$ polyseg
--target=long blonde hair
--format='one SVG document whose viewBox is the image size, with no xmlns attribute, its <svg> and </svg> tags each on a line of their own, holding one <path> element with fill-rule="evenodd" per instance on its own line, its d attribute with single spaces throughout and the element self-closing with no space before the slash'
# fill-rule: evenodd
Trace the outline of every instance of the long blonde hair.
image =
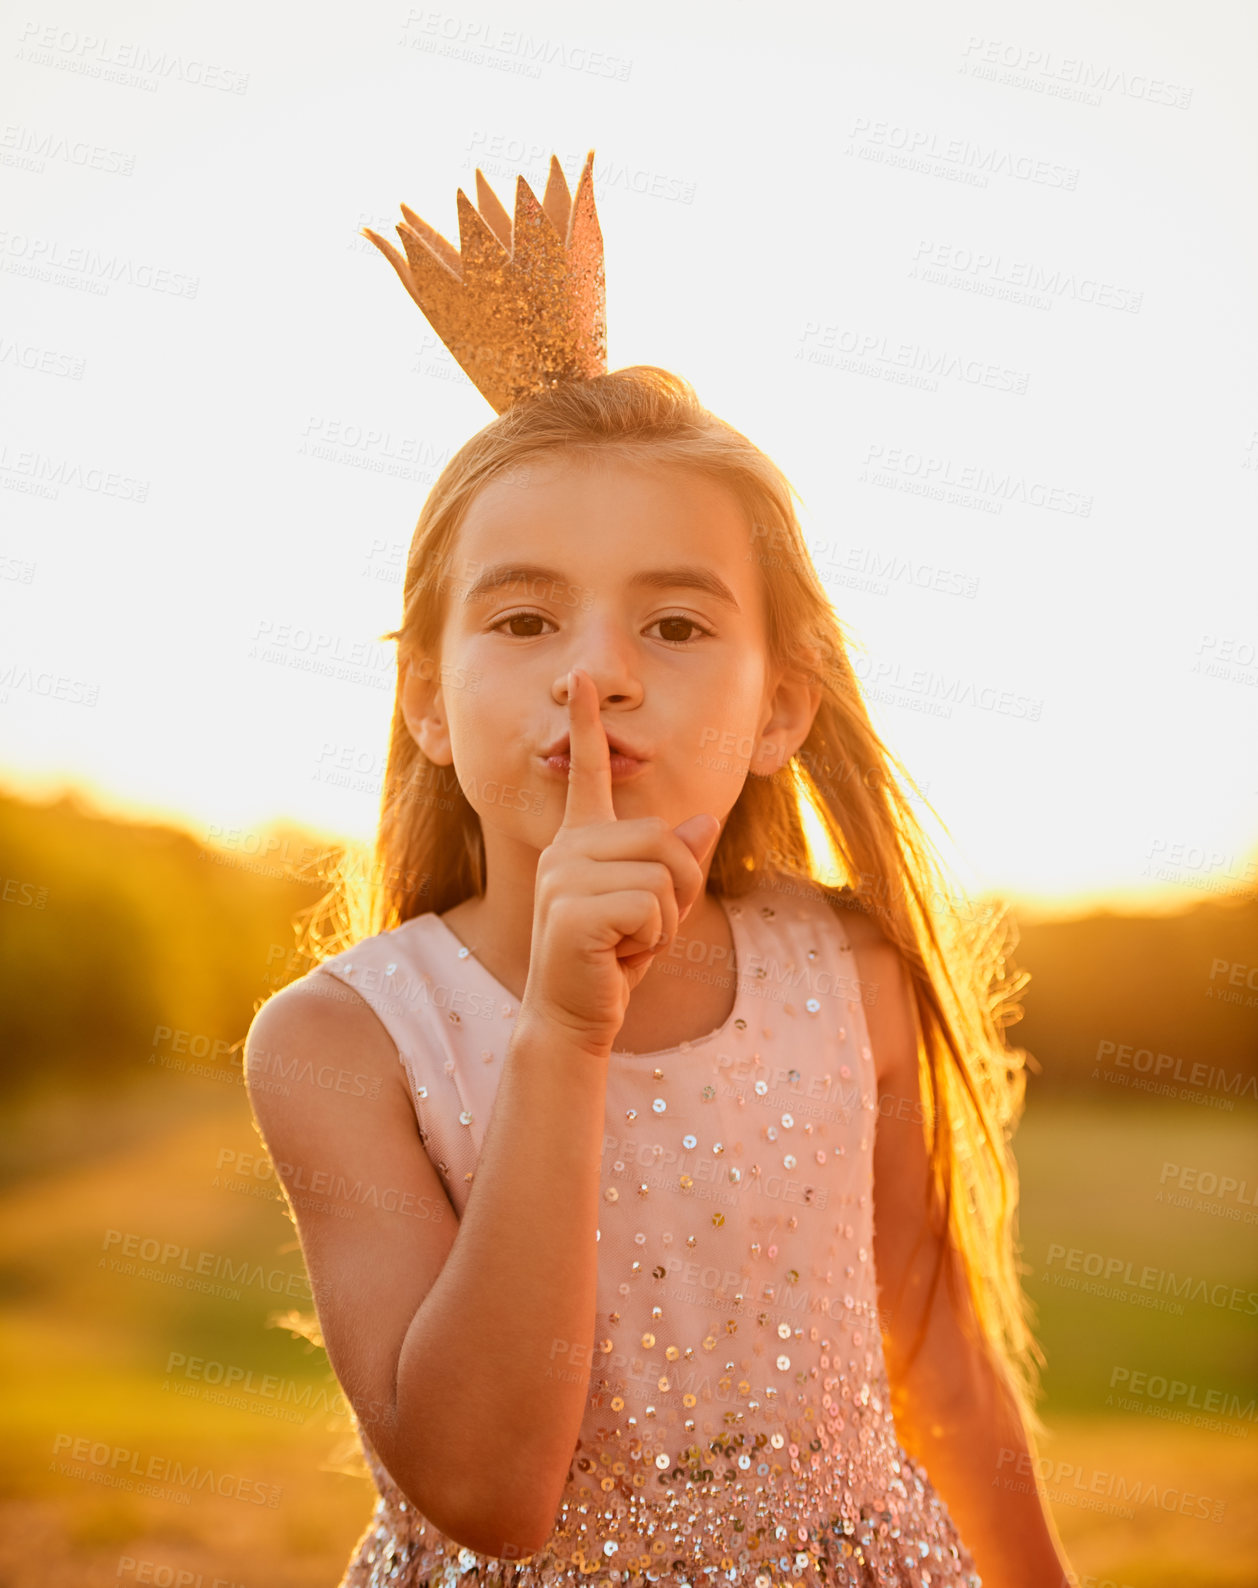
<svg viewBox="0 0 1258 1588">
<path fill-rule="evenodd" d="M 488 481 L 542 453 L 610 449 L 699 471 L 724 483 L 745 507 L 763 583 L 769 664 L 805 673 L 821 686 L 821 700 L 810 731 L 792 761 L 771 776 L 749 775 L 730 813 L 710 867 L 709 890 L 732 898 L 759 887 L 820 888 L 835 909 L 858 909 L 875 915 L 908 969 L 917 1018 L 920 1074 L 932 1173 L 932 1214 L 948 1229 L 959 1254 L 988 1357 L 1011 1391 L 1031 1434 L 1045 1431 L 1035 1412 L 1043 1354 L 1035 1339 L 1015 1253 L 1018 1178 L 1009 1143 L 1023 1107 L 1027 1054 L 1007 1043 L 1003 1029 L 1021 1015 L 1014 999 L 1029 978 L 1011 969 L 1017 930 L 1004 906 L 973 901 L 945 883 L 944 867 L 903 792 L 916 786 L 873 728 L 849 656 L 845 631 L 813 566 L 795 511 L 792 487 L 778 467 L 743 435 L 703 407 L 688 382 L 659 368 L 639 366 L 559 387 L 515 404 L 468 441 L 447 464 L 423 506 L 408 555 L 401 626 L 380 638 L 397 641 L 397 687 L 374 851 L 347 849 L 337 855 L 330 891 L 306 920 L 303 950 L 312 962 L 427 911 L 444 912 L 485 890 L 485 860 L 479 819 L 450 768 L 429 763 L 405 725 L 400 700 L 408 667 L 435 677 L 457 533 L 471 500 Z M 812 806 L 829 846 L 829 874 L 845 878 L 842 886 L 825 885 L 807 839 L 801 811 Z"/>
</svg>

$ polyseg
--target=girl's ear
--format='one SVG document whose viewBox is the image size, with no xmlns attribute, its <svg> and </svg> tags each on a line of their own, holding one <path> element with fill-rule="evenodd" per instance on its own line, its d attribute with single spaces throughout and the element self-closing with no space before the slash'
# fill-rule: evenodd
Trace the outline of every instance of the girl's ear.
<svg viewBox="0 0 1258 1588">
<path fill-rule="evenodd" d="M 408 731 L 429 762 L 438 765 L 452 765 L 453 757 L 441 686 L 434 681 L 435 665 L 430 658 L 417 658 L 406 663 L 400 693 L 400 706 Z"/>
<path fill-rule="evenodd" d="M 786 765 L 803 744 L 812 728 L 823 692 L 812 674 L 789 671 L 779 675 L 778 682 L 762 721 L 749 771 L 767 777 Z"/>
</svg>

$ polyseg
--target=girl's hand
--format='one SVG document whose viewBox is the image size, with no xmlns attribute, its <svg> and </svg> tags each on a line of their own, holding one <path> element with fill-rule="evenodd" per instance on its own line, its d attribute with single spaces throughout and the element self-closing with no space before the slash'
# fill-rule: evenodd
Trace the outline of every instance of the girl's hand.
<svg viewBox="0 0 1258 1588">
<path fill-rule="evenodd" d="M 569 695 L 570 768 L 564 819 L 552 843 L 540 854 L 536 875 L 530 966 L 521 1010 L 559 1024 L 581 1047 L 608 1054 L 625 1018 L 630 995 L 702 893 L 705 885 L 701 864 L 720 833 L 719 819 L 706 813 L 691 817 L 673 829 L 661 818 L 618 819 L 613 804 L 609 749 L 594 691 L 581 671 L 573 670 Z"/>
</svg>

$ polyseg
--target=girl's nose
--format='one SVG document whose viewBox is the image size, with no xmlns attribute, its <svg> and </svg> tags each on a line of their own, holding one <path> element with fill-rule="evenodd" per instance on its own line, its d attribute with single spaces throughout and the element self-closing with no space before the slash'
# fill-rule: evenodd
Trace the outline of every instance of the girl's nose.
<svg viewBox="0 0 1258 1588">
<path fill-rule="evenodd" d="M 622 678 L 618 680 L 605 669 L 598 670 L 578 660 L 572 664 L 593 679 L 600 705 L 620 704 L 640 698 L 641 687 Z M 553 689 L 555 699 L 561 704 L 566 705 L 568 701 L 567 670 L 556 679 Z"/>
<path fill-rule="evenodd" d="M 624 663 L 611 657 L 593 658 L 586 647 L 581 653 L 573 657 L 569 667 L 579 669 L 593 680 L 600 706 L 638 702 L 642 695 L 642 685 L 638 674 Z M 556 700 L 566 706 L 568 697 L 567 679 L 569 668 L 565 669 L 554 681 L 553 689 Z"/>
<path fill-rule="evenodd" d="M 567 674 L 570 668 L 579 668 L 593 680 L 600 705 L 635 703 L 641 699 L 642 687 L 637 641 L 622 625 L 604 615 L 591 614 L 579 634 L 573 633 L 573 643 L 565 659 L 564 670 L 557 677 L 553 687 L 557 701 L 567 704 Z"/>
</svg>

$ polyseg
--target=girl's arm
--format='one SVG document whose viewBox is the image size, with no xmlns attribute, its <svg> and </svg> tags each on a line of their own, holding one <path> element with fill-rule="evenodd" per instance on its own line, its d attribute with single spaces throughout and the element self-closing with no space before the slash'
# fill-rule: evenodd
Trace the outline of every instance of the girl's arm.
<svg viewBox="0 0 1258 1588">
<path fill-rule="evenodd" d="M 873 918 L 853 911 L 844 916 L 862 980 L 878 989 L 865 1011 L 878 1073 L 878 1109 L 874 1157 L 875 1255 L 888 1375 L 898 1403 L 897 1430 L 905 1449 L 922 1461 L 973 1556 L 985 1588 L 1064 1588 L 1075 1580 L 1035 1477 L 1034 1453 L 1015 1401 L 981 1344 L 960 1258 L 926 1215 L 930 1174 L 918 1073 L 916 1022 L 907 973 L 897 949 L 885 938 Z M 922 1344 L 911 1362 L 941 1244 L 946 1250 Z"/>
<path fill-rule="evenodd" d="M 372 1206 L 359 1199 L 290 1194 L 329 1360 L 377 1453 L 407 1498 L 442 1531 L 477 1553 L 520 1558 L 537 1550 L 550 1535 L 585 1410 L 595 1323 L 598 1199 L 606 1070 L 596 1054 L 579 1050 L 552 1026 L 517 1020 L 463 1219 L 459 1222 L 421 1142 L 397 1049 L 363 999 L 330 978 L 308 976 L 265 1003 L 250 1028 L 245 1055 L 266 1055 L 249 1087 L 254 1112 L 281 1178 L 303 1187 L 375 1186 Z M 366 1078 L 369 1098 L 299 1078 L 335 1072 Z M 295 1077 L 277 1088 L 262 1073 Z"/>
</svg>

